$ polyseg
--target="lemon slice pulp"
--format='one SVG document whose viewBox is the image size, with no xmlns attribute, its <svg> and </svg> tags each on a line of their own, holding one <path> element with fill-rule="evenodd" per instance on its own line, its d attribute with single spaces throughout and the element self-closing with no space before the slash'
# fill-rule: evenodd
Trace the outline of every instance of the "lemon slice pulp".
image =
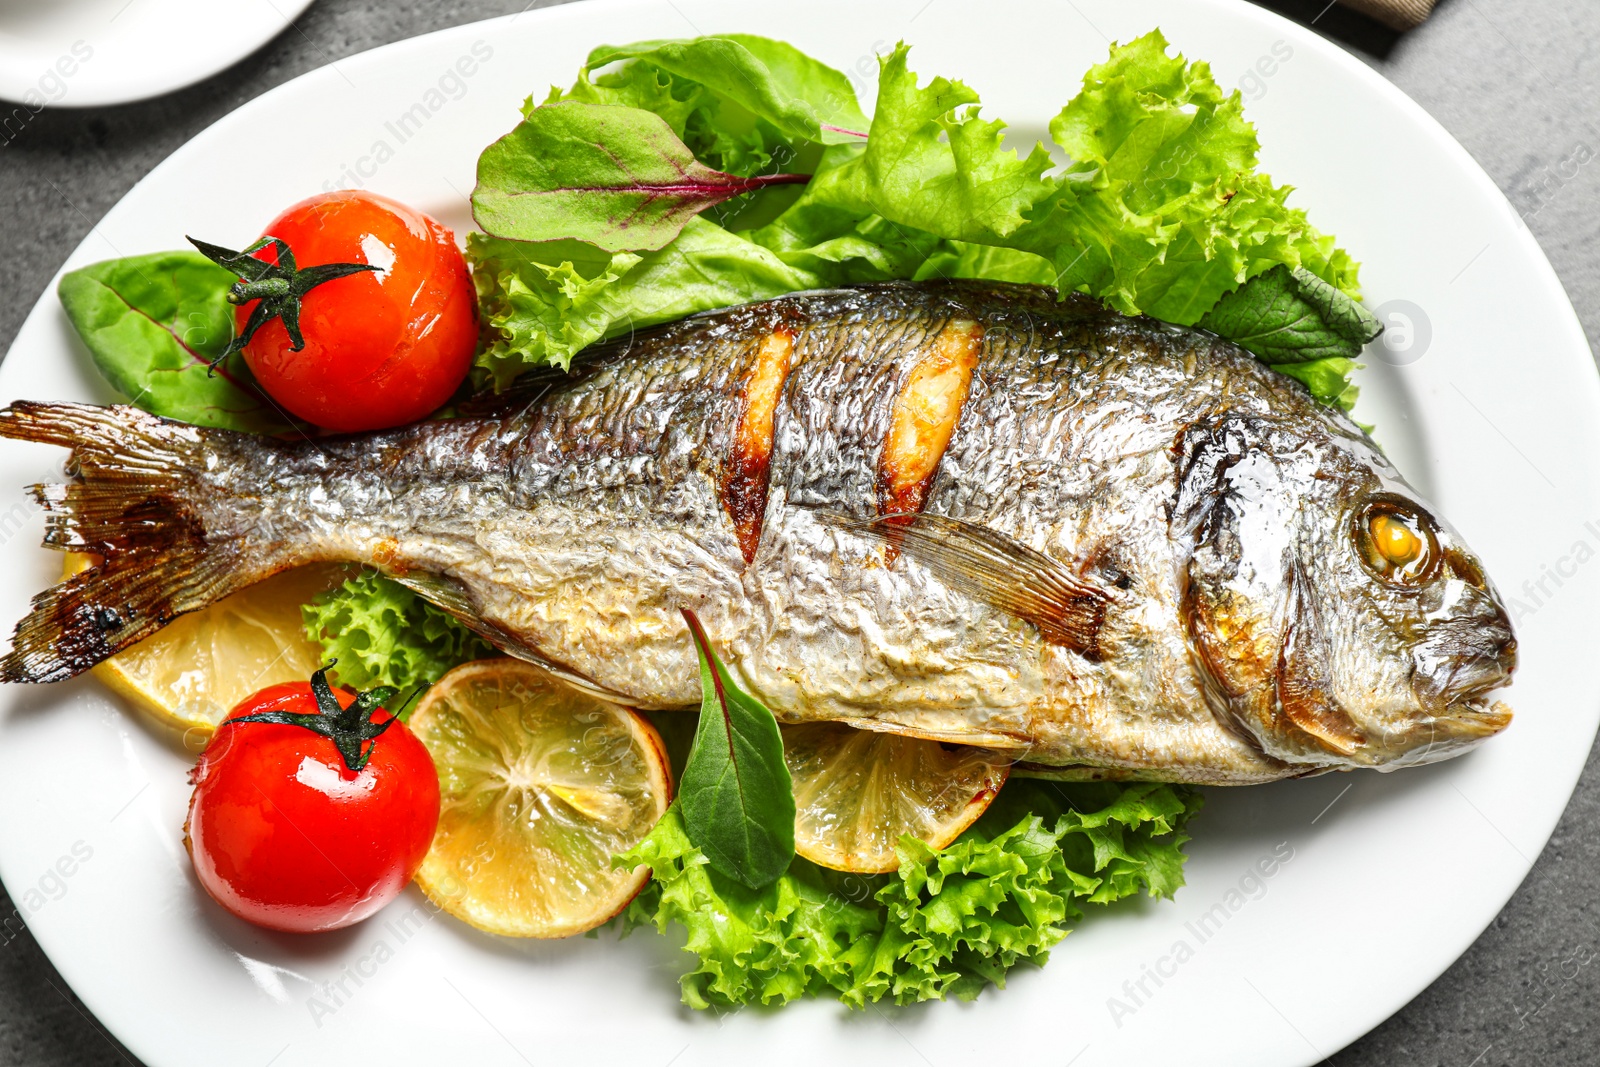
<svg viewBox="0 0 1600 1067">
<path fill-rule="evenodd" d="M 233 594 L 204 609 L 180 616 L 161 630 L 94 667 L 93 674 L 107 686 L 162 723 L 186 732 L 186 742 L 199 748 L 217 724 L 238 702 L 267 686 L 288 681 L 305 681 L 320 665 L 321 649 L 304 635 L 300 606 L 344 579 L 345 568 L 338 565 L 314 565 L 290 570 Z M 70 577 L 91 566 L 96 558 L 71 552 L 67 557 L 64 577 Z"/>
<path fill-rule="evenodd" d="M 897 844 L 906 833 L 938 849 L 950 844 L 985 811 L 1009 775 L 1009 760 L 995 752 L 925 739 L 855 728 L 841 723 L 815 723 L 783 727 L 783 739 L 796 802 L 796 852 L 821 866 L 857 873 L 882 873 L 898 869 Z"/>
<path fill-rule="evenodd" d="M 610 859 L 640 843 L 664 813 L 671 798 L 671 775 L 660 737 L 648 722 L 632 711 L 578 692 L 529 663 L 503 657 L 457 666 L 429 689 L 408 723 L 432 754 L 441 779 L 441 815 L 433 846 L 416 878 L 421 889 L 440 907 L 478 929 L 505 936 L 555 938 L 589 931 L 618 913 L 649 880 L 649 868 L 614 869 Z"/>
</svg>

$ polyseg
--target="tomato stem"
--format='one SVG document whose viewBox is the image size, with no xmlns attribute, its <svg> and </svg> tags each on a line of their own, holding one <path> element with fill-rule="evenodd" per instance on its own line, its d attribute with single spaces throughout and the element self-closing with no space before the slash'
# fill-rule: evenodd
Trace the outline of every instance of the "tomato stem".
<svg viewBox="0 0 1600 1067">
<path fill-rule="evenodd" d="M 393 687 L 383 686 L 361 692 L 348 707 L 341 707 L 326 678 L 326 674 L 338 661 L 334 660 L 311 674 L 310 685 L 320 713 L 299 713 L 280 711 L 259 712 L 226 720 L 225 725 L 248 723 L 264 723 L 296 726 L 310 730 L 333 741 L 346 767 L 353 773 L 359 773 L 369 760 L 376 741 L 398 718 L 393 716 L 380 723 L 371 722 L 371 714 L 399 692 Z"/>
<path fill-rule="evenodd" d="M 210 373 L 215 374 L 218 366 L 235 352 L 242 351 L 257 331 L 275 318 L 282 321 L 291 341 L 293 351 L 300 351 L 306 346 L 299 324 L 300 300 L 312 289 L 326 282 L 363 271 L 380 271 L 377 266 L 361 263 L 331 263 L 299 268 L 288 243 L 268 234 L 244 251 L 235 251 L 191 237 L 187 238 L 204 256 L 239 277 L 227 294 L 228 301 L 237 306 L 256 301 L 244 329 L 238 332 L 227 347 L 210 365 Z M 275 247 L 276 263 L 258 259 L 254 254 L 270 246 Z"/>
</svg>

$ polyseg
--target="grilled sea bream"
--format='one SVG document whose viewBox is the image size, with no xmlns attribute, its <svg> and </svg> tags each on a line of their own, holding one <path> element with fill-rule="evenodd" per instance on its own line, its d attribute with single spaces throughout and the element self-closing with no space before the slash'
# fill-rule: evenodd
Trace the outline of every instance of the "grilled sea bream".
<svg viewBox="0 0 1600 1067">
<path fill-rule="evenodd" d="M 38 596 L 0 670 L 7 681 L 47 681 L 73 676 L 187 612 L 293 565 L 331 560 L 367 563 L 422 593 L 506 650 L 619 702 L 659 710 L 699 704 L 697 657 L 679 609 L 694 608 L 737 679 L 788 723 L 823 720 L 1001 750 L 1062 775 L 1244 784 L 1355 766 L 1388 768 L 1449 757 L 1506 727 L 1511 713 L 1485 696 L 1510 680 L 1516 644 L 1506 615 L 1478 560 L 1351 421 L 1231 343 L 1034 287 L 945 281 L 805 293 L 692 318 L 593 349 L 569 373 L 531 382 L 475 414 L 362 436 L 277 440 L 174 423 L 125 407 L 17 403 L 0 413 L 0 435 L 70 447 L 69 483 L 34 488 L 49 517 L 47 546 L 102 555 L 104 564 Z"/>
</svg>

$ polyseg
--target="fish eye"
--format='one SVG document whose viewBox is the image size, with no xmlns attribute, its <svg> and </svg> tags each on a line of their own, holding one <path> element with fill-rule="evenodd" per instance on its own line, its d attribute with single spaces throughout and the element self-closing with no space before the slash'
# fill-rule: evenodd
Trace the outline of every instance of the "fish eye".
<svg viewBox="0 0 1600 1067">
<path fill-rule="evenodd" d="M 1380 500 L 1368 504 L 1356 514 L 1355 536 L 1364 564 L 1376 576 L 1395 585 L 1416 586 L 1432 579 L 1438 571 L 1442 556 L 1430 518 L 1402 501 Z"/>
</svg>

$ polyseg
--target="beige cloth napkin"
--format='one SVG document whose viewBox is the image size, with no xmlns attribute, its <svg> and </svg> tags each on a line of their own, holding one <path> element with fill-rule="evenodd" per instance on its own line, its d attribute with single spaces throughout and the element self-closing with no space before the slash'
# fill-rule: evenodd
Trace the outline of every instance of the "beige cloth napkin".
<svg viewBox="0 0 1600 1067">
<path fill-rule="evenodd" d="M 1397 30 L 1404 31 L 1412 28 L 1427 18 L 1436 0 L 1340 0 L 1344 5 L 1361 12 Z"/>
</svg>

